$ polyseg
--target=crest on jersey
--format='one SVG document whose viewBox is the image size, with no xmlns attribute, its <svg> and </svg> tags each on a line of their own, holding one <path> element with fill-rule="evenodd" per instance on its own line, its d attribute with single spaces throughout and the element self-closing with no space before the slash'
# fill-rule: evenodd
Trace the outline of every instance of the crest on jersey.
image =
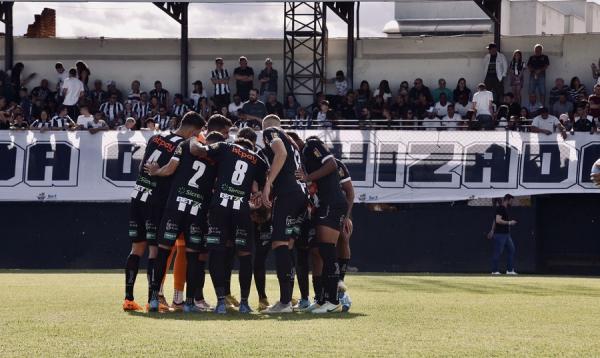
<svg viewBox="0 0 600 358">
<path fill-rule="evenodd" d="M 314 150 L 314 154 L 316 158 L 321 158 L 322 156 L 322 155 L 318 149 L 316 147 Z"/>
<path fill-rule="evenodd" d="M 183 149 L 181 145 L 179 145 L 176 149 L 174 153 L 174 155 L 182 155 Z"/>
<path fill-rule="evenodd" d="M 218 143 L 214 143 L 210 145 L 210 148 L 214 150 L 218 149 L 219 145 L 219 141 Z"/>
</svg>

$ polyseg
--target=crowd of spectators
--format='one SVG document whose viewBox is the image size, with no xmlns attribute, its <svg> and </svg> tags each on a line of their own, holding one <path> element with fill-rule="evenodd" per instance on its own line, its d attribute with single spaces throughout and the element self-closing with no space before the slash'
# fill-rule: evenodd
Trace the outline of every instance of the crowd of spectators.
<svg viewBox="0 0 600 358">
<path fill-rule="evenodd" d="M 401 82 L 398 89 L 393 89 L 388 80 L 383 80 L 375 87 L 363 80 L 355 90 L 342 71 L 337 71 L 335 78 L 323 80 L 336 88 L 333 93 L 316 93 L 311 106 L 302 106 L 292 93 L 279 102 L 278 75 L 271 59 L 267 58 L 255 81 L 255 74 L 246 57 L 241 56 L 231 76 L 222 59 L 218 57 L 207 81 L 196 80 L 189 94 L 170 94 L 158 79 L 151 90 L 144 89 L 138 80 L 132 81 L 126 93 L 119 90 L 115 81 L 91 80 L 91 69 L 81 60 L 68 70 L 62 63 L 55 63 L 56 81 L 53 87 L 48 79 L 41 79 L 38 86 L 27 88 L 37 74 L 23 75 L 25 66 L 18 62 L 10 72 L 0 72 L 0 129 L 65 130 L 83 129 L 94 133 L 105 130 L 165 130 L 177 128 L 180 118 L 192 109 L 205 118 L 217 112 L 232 119 L 237 127 L 249 127 L 260 129 L 262 118 L 268 114 L 278 114 L 291 128 L 423 129 L 427 130 L 452 129 L 486 130 L 503 129 L 548 133 L 574 131 L 595 132 L 600 123 L 600 66 L 592 65 L 593 78 L 598 81 L 590 94 L 577 76 L 567 83 L 561 78 L 555 79 L 554 84 L 546 97 L 546 72 L 551 63 L 538 43 L 526 62 L 520 50 L 515 50 L 509 61 L 491 42 L 483 59 L 482 81 L 471 88 L 464 78 L 460 78 L 452 89 L 441 77 L 432 90 L 418 77 L 411 87 L 407 81 Z M 521 100 L 525 76 L 529 76 L 525 102 Z M 235 93 L 231 89 L 230 84 L 235 84 Z M 505 87 L 510 87 L 510 92 L 505 92 Z"/>
</svg>

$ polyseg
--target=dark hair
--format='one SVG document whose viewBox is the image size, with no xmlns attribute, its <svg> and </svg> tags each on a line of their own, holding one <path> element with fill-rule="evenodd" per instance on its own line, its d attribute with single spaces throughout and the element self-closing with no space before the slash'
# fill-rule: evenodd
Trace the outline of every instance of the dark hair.
<svg viewBox="0 0 600 358">
<path fill-rule="evenodd" d="M 209 133 L 214 131 L 218 131 L 219 132 L 225 129 L 227 129 L 233 126 L 231 120 L 220 114 L 212 114 L 208 120 L 207 125 L 207 129 Z"/>
<path fill-rule="evenodd" d="M 224 136 L 220 132 L 214 131 L 212 132 L 210 132 L 206 137 L 206 142 L 209 144 L 218 142 L 223 141 L 225 140 Z"/>
<path fill-rule="evenodd" d="M 55 65 L 55 69 L 64 68 L 63 64 L 61 62 L 57 62 Z"/>
<path fill-rule="evenodd" d="M 70 70 L 69 68 L 69 75 L 72 76 L 76 76 L 77 74 L 77 70 L 75 68 L 71 68 Z"/>
<path fill-rule="evenodd" d="M 184 115 L 181 122 L 181 126 L 191 126 L 197 129 L 199 129 L 203 128 L 206 124 L 205 120 L 197 113 L 192 111 L 185 113 Z"/>
<path fill-rule="evenodd" d="M 387 93 L 391 93 L 391 88 L 390 90 L 389 82 L 386 80 L 382 80 L 379 85 L 378 89 L 380 90 L 380 94 Z"/>
<path fill-rule="evenodd" d="M 509 200 L 514 198 L 515 197 L 510 194 L 506 194 L 503 198 L 503 200 Z"/>
<path fill-rule="evenodd" d="M 570 88 L 575 89 L 574 84 L 575 81 L 579 82 L 580 87 L 582 85 L 580 79 L 576 76 L 575 76 L 571 79 L 570 84 Z"/>
<path fill-rule="evenodd" d="M 344 76 L 344 72 L 342 70 L 338 70 L 336 73 L 336 77 L 339 76 Z"/>
<path fill-rule="evenodd" d="M 466 79 L 464 78 L 459 78 L 457 82 L 456 89 L 459 90 L 460 90 L 459 85 L 461 81 L 464 81 L 465 83 L 465 90 L 466 88 Z"/>
<path fill-rule="evenodd" d="M 254 144 L 249 140 L 245 138 L 238 137 L 235 141 L 234 143 L 243 147 L 249 150 L 254 150 Z"/>
<path fill-rule="evenodd" d="M 237 138 L 243 138 L 248 140 L 254 143 L 257 139 L 257 134 L 252 128 L 246 127 L 240 130 L 237 134 Z"/>
<path fill-rule="evenodd" d="M 174 99 L 178 99 L 183 100 L 183 95 L 179 93 L 178 93 L 174 95 Z"/>
</svg>

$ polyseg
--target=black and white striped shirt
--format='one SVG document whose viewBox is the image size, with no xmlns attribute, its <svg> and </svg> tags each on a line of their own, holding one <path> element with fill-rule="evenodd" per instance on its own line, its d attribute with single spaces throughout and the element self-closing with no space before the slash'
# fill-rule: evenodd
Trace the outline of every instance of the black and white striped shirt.
<svg viewBox="0 0 600 358">
<path fill-rule="evenodd" d="M 158 91 L 155 89 L 151 90 L 149 93 L 150 97 L 157 97 L 159 103 L 165 105 L 166 107 L 167 103 L 167 98 L 169 94 L 170 93 L 166 90 L 162 88 Z"/>
<path fill-rule="evenodd" d="M 51 127 L 56 128 L 68 129 L 71 126 L 75 124 L 73 120 L 67 115 L 68 116 L 61 116 L 57 115 L 52 118 L 51 123 Z"/>
<path fill-rule="evenodd" d="M 181 117 L 186 113 L 190 110 L 189 109 L 187 105 L 182 103 L 183 104 L 176 105 L 178 104 L 173 104 L 171 110 L 171 114 L 174 116 Z"/>
<path fill-rule="evenodd" d="M 167 130 L 169 127 L 170 117 L 168 116 L 161 117 L 160 114 L 157 114 L 157 115 L 153 117 L 156 127 L 157 127 L 161 130 Z"/>
<path fill-rule="evenodd" d="M 30 128 L 34 128 L 38 129 L 45 128 L 50 128 L 52 124 L 52 122 L 50 121 L 44 121 L 40 119 L 36 119 L 31 125 Z"/>
<path fill-rule="evenodd" d="M 110 102 L 106 102 L 101 105 L 99 110 L 104 113 L 105 117 L 109 122 L 113 122 L 118 119 L 124 108 L 123 106 L 124 105 L 119 102 L 112 103 Z"/>
<path fill-rule="evenodd" d="M 133 112 L 135 112 L 137 116 L 137 118 L 144 119 L 151 112 L 150 103 L 136 102 L 135 102 L 133 106 Z"/>
<path fill-rule="evenodd" d="M 220 70 L 216 69 L 212 71 L 211 72 L 211 79 L 220 80 L 225 79 L 229 79 L 229 75 L 227 70 L 226 69 L 222 69 Z M 230 89 L 228 84 L 226 83 L 224 84 L 215 84 L 214 87 L 214 94 L 217 95 L 226 95 L 230 93 Z"/>
</svg>

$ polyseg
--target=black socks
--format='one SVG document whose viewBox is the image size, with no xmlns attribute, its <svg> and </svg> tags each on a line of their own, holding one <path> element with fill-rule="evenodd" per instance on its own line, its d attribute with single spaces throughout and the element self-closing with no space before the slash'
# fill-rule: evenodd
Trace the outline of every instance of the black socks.
<svg viewBox="0 0 600 358">
<path fill-rule="evenodd" d="M 259 299 L 267 298 L 265 287 L 266 287 L 266 262 L 267 256 L 270 250 L 270 245 L 260 245 L 256 247 L 254 261 L 254 279 Z"/>
<path fill-rule="evenodd" d="M 252 279 L 252 257 L 250 254 L 245 256 L 239 256 L 239 280 L 241 295 L 241 300 L 246 302 L 249 297 Z"/>
<path fill-rule="evenodd" d="M 168 258 L 172 250 L 159 247 L 157 256 L 153 264 L 153 273 L 151 279 L 151 290 L 152 288 L 151 294 L 152 298 L 157 298 L 163 278 L 166 272 L 166 269 Z M 149 267 L 150 265 L 150 260 L 149 261 Z"/>
<path fill-rule="evenodd" d="M 291 264 L 289 249 L 287 245 L 283 245 L 274 249 L 276 263 L 277 275 L 279 283 L 280 289 L 280 297 L 279 301 L 283 304 L 288 304 L 291 300 L 291 289 L 290 285 L 291 281 L 291 277 L 290 279 L 292 269 Z"/>
<path fill-rule="evenodd" d="M 186 252 L 186 259 L 187 263 L 186 272 L 186 304 L 193 304 L 194 295 L 198 286 L 199 277 L 198 268 L 198 252 Z"/>
<path fill-rule="evenodd" d="M 335 244 L 325 243 L 319 243 L 319 252 L 323 262 L 323 271 L 322 276 L 325 295 L 324 300 L 337 305 L 339 303 L 337 295 L 337 287 L 339 279 L 339 267 L 336 258 L 336 249 Z"/>
<path fill-rule="evenodd" d="M 308 263 L 309 257 L 309 251 L 302 249 L 296 249 L 296 253 L 297 257 L 296 262 L 296 273 L 298 284 L 302 299 L 309 299 L 309 267 Z"/>
<path fill-rule="evenodd" d="M 338 263 L 340 272 L 339 277 L 340 280 L 344 281 L 346 272 L 347 270 L 348 262 L 351 260 L 348 258 L 338 258 Z"/>
<path fill-rule="evenodd" d="M 315 295 L 314 299 L 317 303 L 322 304 L 324 303 L 323 294 L 323 285 L 322 276 L 317 276 L 313 274 L 312 279 L 313 284 L 313 288 Z"/>
<path fill-rule="evenodd" d="M 125 274 L 126 281 L 125 286 L 126 287 L 125 292 L 125 299 L 133 301 L 134 299 L 134 287 L 138 272 L 139 268 L 140 256 L 132 254 L 130 254 L 127 259 L 126 263 Z"/>
<path fill-rule="evenodd" d="M 203 293 L 203 289 L 205 284 L 205 276 L 206 261 L 201 260 L 197 262 L 198 266 L 197 268 L 198 278 L 198 283 L 195 291 L 194 298 L 197 302 L 204 299 Z"/>
<path fill-rule="evenodd" d="M 225 281 L 224 285 L 225 289 L 225 294 L 230 296 L 231 292 L 231 279 L 235 256 L 236 250 L 234 246 L 230 247 L 226 247 L 225 250 L 226 255 L 224 260 L 225 266 Z"/>
<path fill-rule="evenodd" d="M 153 258 L 149 258 L 147 264 L 147 270 L 148 290 L 148 302 L 150 301 L 152 294 L 152 286 L 155 274 L 155 259 Z"/>
<path fill-rule="evenodd" d="M 217 298 L 218 300 L 222 300 L 226 297 L 225 288 L 225 263 L 226 253 L 225 249 L 218 248 L 211 250 L 210 255 L 209 268 Z"/>
</svg>

